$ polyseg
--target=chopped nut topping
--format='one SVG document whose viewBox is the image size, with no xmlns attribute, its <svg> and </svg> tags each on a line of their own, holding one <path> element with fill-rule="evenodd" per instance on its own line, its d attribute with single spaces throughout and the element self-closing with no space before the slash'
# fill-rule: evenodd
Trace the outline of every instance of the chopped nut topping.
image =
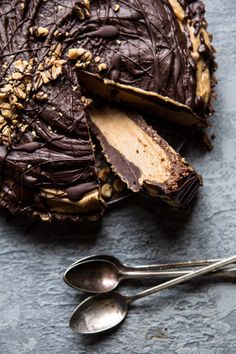
<svg viewBox="0 0 236 354">
<path fill-rule="evenodd" d="M 17 109 L 22 110 L 24 109 L 23 103 L 22 105 L 20 102 L 16 102 L 14 105 Z"/>
<path fill-rule="evenodd" d="M 1 113 L 3 117 L 10 119 L 11 119 L 13 115 L 13 112 L 10 107 L 10 109 L 5 108 L 7 109 L 1 109 Z"/>
<path fill-rule="evenodd" d="M 45 71 L 41 73 L 41 77 L 44 84 L 46 84 L 50 81 L 51 77 L 51 75 L 49 71 Z"/>
<path fill-rule="evenodd" d="M 88 0 L 82 0 L 84 1 L 79 1 L 79 2 L 76 6 L 75 4 L 74 11 L 75 15 L 81 20 L 83 20 L 90 17 L 90 1 Z"/>
<path fill-rule="evenodd" d="M 61 31 L 57 29 L 54 33 L 55 38 L 59 38 L 57 39 L 63 38 L 64 34 L 65 36 L 64 32 Z"/>
<path fill-rule="evenodd" d="M 13 91 L 18 98 L 25 100 L 26 98 L 26 93 L 18 86 L 16 87 L 15 88 L 14 86 Z"/>
<path fill-rule="evenodd" d="M 197 61 L 200 57 L 200 54 L 196 52 L 191 52 L 191 55 L 193 59 Z"/>
<path fill-rule="evenodd" d="M 81 8 L 78 7 L 76 10 L 76 13 L 80 20 L 84 20 L 85 19 L 85 15 Z"/>
<path fill-rule="evenodd" d="M 10 127 L 9 126 L 5 126 L 2 131 L 2 137 L 1 135 L 2 142 L 4 145 L 9 146 L 11 142 L 11 136 L 12 132 Z"/>
<path fill-rule="evenodd" d="M 43 62 L 38 65 L 36 73 L 34 79 L 34 89 L 37 90 L 44 84 L 46 84 L 52 80 L 54 80 L 58 78 L 63 72 L 63 66 L 68 61 L 60 59 L 62 47 L 60 43 L 57 43 L 52 49 L 49 53 L 49 56 L 45 58 Z"/>
<path fill-rule="evenodd" d="M 120 179 L 118 178 L 114 181 L 113 186 L 114 190 L 118 193 L 120 193 L 124 190 L 125 186 L 125 183 Z"/>
<path fill-rule="evenodd" d="M 82 59 L 86 62 L 87 61 L 91 61 L 92 57 L 92 53 L 88 51 L 87 51 L 82 55 Z"/>
<path fill-rule="evenodd" d="M 102 196 L 105 198 L 110 198 L 112 195 L 112 186 L 109 184 L 107 183 L 103 185 L 101 189 Z"/>
<path fill-rule="evenodd" d="M 67 55 L 69 59 L 73 60 L 77 59 L 80 55 L 78 52 L 78 49 L 76 48 L 73 48 L 69 49 L 69 50 Z"/>
<path fill-rule="evenodd" d="M 84 0 L 84 3 L 87 10 L 90 11 L 90 1 L 88 0 Z"/>
<path fill-rule="evenodd" d="M 104 63 L 102 63 L 98 65 L 98 69 L 100 72 L 103 71 L 107 70 L 107 65 Z"/>
<path fill-rule="evenodd" d="M 84 95 L 83 97 L 82 95 L 81 100 L 85 107 L 87 107 L 93 103 L 93 100 L 89 98 L 86 98 Z"/>
<path fill-rule="evenodd" d="M 24 2 L 20 2 L 20 4 L 19 5 L 21 10 L 24 10 L 25 6 Z"/>
<path fill-rule="evenodd" d="M 42 27 L 38 27 L 32 26 L 34 27 L 30 27 L 29 31 L 31 35 L 32 35 L 36 37 L 44 37 L 48 35 L 48 31 L 49 32 L 47 28 Z"/>
<path fill-rule="evenodd" d="M 63 72 L 62 70 L 62 66 L 53 66 L 52 69 L 52 77 L 54 80 L 58 78 L 62 73 Z"/>
<path fill-rule="evenodd" d="M 42 215 L 41 213 L 40 217 L 42 221 L 48 222 L 50 219 L 48 215 Z"/>
<path fill-rule="evenodd" d="M 104 182 L 108 181 L 107 180 L 107 178 L 109 174 L 111 171 L 109 167 L 105 167 L 98 171 L 98 178 Z"/>
<path fill-rule="evenodd" d="M 115 11 L 113 12 L 118 12 L 120 8 L 120 5 L 116 4 L 113 9 Z"/>
<path fill-rule="evenodd" d="M 1 88 L 1 92 L 9 94 L 11 92 L 12 86 L 11 84 L 7 84 L 5 85 Z"/>
<path fill-rule="evenodd" d="M 62 59 L 60 60 L 56 60 L 54 61 L 54 65 L 57 67 L 61 66 L 67 63 L 67 61 Z"/>
<path fill-rule="evenodd" d="M 8 94 L 5 92 L 0 92 L 0 100 L 7 98 Z"/>
<path fill-rule="evenodd" d="M 25 60 L 20 59 L 16 61 L 15 60 L 14 66 L 16 70 L 17 71 L 18 71 L 23 74 L 29 74 L 31 72 L 32 68 L 33 61 L 31 59 L 29 62 Z"/>
<path fill-rule="evenodd" d="M 0 105 L 0 109 L 10 110 L 11 109 L 11 105 L 8 103 L 1 103 Z"/>
<path fill-rule="evenodd" d="M 39 67 L 37 68 L 39 71 L 43 71 L 44 69 L 44 65 L 45 64 L 41 63 L 37 66 Z"/>
<path fill-rule="evenodd" d="M 96 56 L 94 60 L 96 62 L 94 63 L 99 63 L 101 59 L 100 56 Z"/>
<path fill-rule="evenodd" d="M 15 105 L 17 101 L 17 97 L 13 94 L 9 95 L 9 102 L 11 106 Z"/>
<path fill-rule="evenodd" d="M 46 93 L 42 91 L 38 91 L 34 96 L 33 94 L 33 98 L 37 100 L 38 101 L 44 101 L 48 99 L 48 97 Z"/>
<path fill-rule="evenodd" d="M 80 68 L 85 69 L 90 63 L 92 59 L 92 54 L 91 52 L 86 50 L 82 48 L 78 48 L 78 53 L 77 51 L 78 57 L 79 59 L 77 61 L 75 65 L 76 68 Z"/>
<path fill-rule="evenodd" d="M 53 54 L 57 57 L 60 57 L 61 55 L 62 46 L 61 43 L 57 43 L 53 49 L 52 54 Z"/>
<path fill-rule="evenodd" d="M 14 72 L 11 76 L 12 79 L 15 80 L 21 80 L 23 77 L 22 73 L 18 72 Z"/>
<path fill-rule="evenodd" d="M 79 49 L 78 47 L 78 56 L 82 56 L 85 52 L 86 50 L 84 48 L 80 47 Z"/>
<path fill-rule="evenodd" d="M 19 59 L 13 63 L 13 68 L 15 69 L 8 78 L 8 83 L 3 86 L 0 90 L 0 107 L 1 115 L 0 124 L 2 132 L 1 137 L 1 142 L 6 145 L 9 146 L 11 143 L 12 126 L 15 126 L 20 124 L 18 121 L 18 111 L 24 109 L 25 105 L 25 102 L 29 96 L 32 87 L 31 80 L 31 74 L 33 67 L 34 59 L 30 59 L 29 61 Z M 4 134 L 2 133 L 4 128 Z"/>
<path fill-rule="evenodd" d="M 1 126 L 4 122 L 5 124 L 5 120 L 3 116 L 0 116 L 0 124 Z"/>
</svg>

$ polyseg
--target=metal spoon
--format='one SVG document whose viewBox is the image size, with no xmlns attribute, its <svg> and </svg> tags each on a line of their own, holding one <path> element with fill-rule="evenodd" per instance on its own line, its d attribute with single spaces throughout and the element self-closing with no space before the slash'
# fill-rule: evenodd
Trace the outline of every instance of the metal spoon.
<svg viewBox="0 0 236 354">
<path fill-rule="evenodd" d="M 172 269 L 185 267 L 200 266 L 204 266 L 209 265 L 221 260 L 221 259 L 199 260 L 188 261 L 169 263 L 161 263 L 148 265 L 134 266 L 131 267 L 123 263 L 117 258 L 111 255 L 103 254 L 94 254 L 80 259 L 71 264 L 67 269 L 67 270 L 75 266 L 80 263 L 87 261 L 100 260 L 107 260 L 115 264 L 117 267 L 122 268 L 125 270 L 150 270 L 152 269 L 157 270 Z"/>
<path fill-rule="evenodd" d="M 126 316 L 128 311 L 129 305 L 136 300 L 168 288 L 212 271 L 236 261 L 236 255 L 234 256 L 220 261 L 213 264 L 177 278 L 173 279 L 132 296 L 125 296 L 115 292 L 94 295 L 86 299 L 80 304 L 78 306 L 73 313 L 70 320 L 70 328 L 74 331 L 83 334 L 96 334 L 110 330 L 120 324 Z"/>
<path fill-rule="evenodd" d="M 122 280 L 133 278 L 150 278 L 155 277 L 162 278 L 171 278 L 190 273 L 187 271 L 154 271 L 154 269 L 161 269 L 165 268 L 167 269 L 172 265 L 165 265 L 130 267 L 123 265 L 117 258 L 110 256 L 105 256 L 107 259 L 102 259 L 90 258 L 90 260 L 83 260 L 75 263 L 66 270 L 64 277 L 65 282 L 70 286 L 83 291 L 93 293 L 104 293 L 115 289 Z M 229 269 L 231 270 L 226 270 L 212 274 L 214 276 L 236 278 L 236 269 Z M 195 265 L 203 264 L 208 265 L 214 263 L 211 259 L 207 261 L 195 261 Z M 194 262 L 185 262 L 181 263 L 176 263 L 173 265 L 180 264 L 187 266 Z"/>
</svg>

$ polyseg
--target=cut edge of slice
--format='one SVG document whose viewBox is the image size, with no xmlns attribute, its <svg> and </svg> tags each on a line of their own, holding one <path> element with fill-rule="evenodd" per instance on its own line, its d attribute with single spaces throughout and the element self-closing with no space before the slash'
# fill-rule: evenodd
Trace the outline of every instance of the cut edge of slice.
<svg viewBox="0 0 236 354">
<path fill-rule="evenodd" d="M 193 198 L 202 182 L 201 178 L 193 168 L 163 139 L 149 126 L 139 114 L 132 112 L 122 111 L 114 107 L 99 105 L 93 105 L 88 108 L 89 124 L 90 128 L 100 142 L 104 156 L 111 165 L 113 170 L 127 186 L 131 190 L 136 193 L 139 192 L 146 195 L 152 199 L 160 198 L 172 205 L 185 208 Z"/>
</svg>

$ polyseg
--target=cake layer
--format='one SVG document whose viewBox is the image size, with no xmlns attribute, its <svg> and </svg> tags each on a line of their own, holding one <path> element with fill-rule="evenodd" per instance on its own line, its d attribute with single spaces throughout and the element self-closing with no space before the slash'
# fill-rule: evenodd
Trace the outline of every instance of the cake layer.
<svg viewBox="0 0 236 354">
<path fill-rule="evenodd" d="M 111 165 L 114 171 L 127 185 L 133 192 L 144 192 L 152 198 L 160 197 L 172 205 L 186 207 L 193 197 L 201 183 L 201 178 L 185 160 L 169 146 L 169 144 L 163 139 L 149 126 L 146 123 L 141 116 L 136 113 L 122 111 L 117 108 L 106 106 L 100 104 L 89 108 L 90 125 L 92 130 L 100 141 L 104 154 Z"/>
</svg>

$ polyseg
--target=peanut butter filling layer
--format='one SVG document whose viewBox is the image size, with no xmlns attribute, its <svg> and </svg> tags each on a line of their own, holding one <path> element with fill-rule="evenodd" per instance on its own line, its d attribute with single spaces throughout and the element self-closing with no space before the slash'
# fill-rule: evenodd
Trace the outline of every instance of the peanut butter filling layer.
<svg viewBox="0 0 236 354">
<path fill-rule="evenodd" d="M 90 119 L 90 127 L 99 140 L 106 158 L 111 165 L 114 172 L 127 184 L 128 188 L 135 192 L 144 191 L 154 198 L 161 197 L 175 205 L 181 205 L 181 200 L 182 196 L 188 197 L 193 184 L 197 189 L 200 183 L 200 178 L 190 165 L 187 164 L 184 158 L 174 151 L 167 142 L 158 135 L 137 113 L 122 111 L 116 108 L 99 104 L 89 107 L 88 111 Z M 181 198 L 178 198 L 181 193 Z"/>
<path fill-rule="evenodd" d="M 108 144 L 110 145 L 120 153 L 127 162 L 127 164 L 132 163 L 138 168 L 140 175 L 138 179 L 139 185 L 141 186 L 145 180 L 158 182 L 159 183 L 165 183 L 168 179 L 170 175 L 171 166 L 165 151 L 133 121 L 129 117 L 126 113 L 114 108 L 106 107 L 102 110 L 91 109 L 91 119 L 92 121 L 106 139 Z M 135 191 L 139 187 L 133 188 Z"/>
<path fill-rule="evenodd" d="M 140 110 L 140 112 L 144 112 L 155 115 L 157 117 L 166 120 L 179 123 L 183 125 L 190 126 L 198 125 L 199 126 L 205 126 L 205 122 L 199 117 L 187 106 L 167 97 L 161 95 L 154 92 L 146 91 L 142 89 L 122 84 L 106 79 L 104 80 L 95 74 L 85 71 L 79 71 L 78 74 L 79 80 L 84 90 L 95 96 L 102 97 L 110 101 L 123 102 L 127 103 L 136 110 Z"/>
<path fill-rule="evenodd" d="M 194 60 L 197 64 L 197 70 L 196 77 L 197 75 L 196 95 L 202 98 L 207 104 L 209 100 L 211 92 L 211 77 L 208 65 L 200 55 L 199 52 L 199 48 L 202 43 L 201 38 L 204 42 L 204 44 L 208 47 L 209 51 L 213 52 L 213 49 L 211 45 L 211 41 L 208 33 L 203 26 L 196 34 L 196 30 L 193 25 L 193 21 L 189 20 L 185 21 L 185 12 L 183 8 L 177 0 L 168 0 L 178 20 L 181 29 L 184 33 L 185 23 L 186 21 L 186 28 L 189 34 L 189 36 L 192 46 L 191 54 Z"/>
<path fill-rule="evenodd" d="M 99 190 L 95 190 L 91 192 L 87 193 L 78 201 L 74 202 L 68 199 L 66 193 L 63 191 L 52 189 L 42 189 L 41 194 L 46 200 L 51 212 L 62 214 L 72 214 L 81 213 L 85 214 L 97 210 L 99 210 L 101 206 L 102 200 L 100 196 Z"/>
</svg>

